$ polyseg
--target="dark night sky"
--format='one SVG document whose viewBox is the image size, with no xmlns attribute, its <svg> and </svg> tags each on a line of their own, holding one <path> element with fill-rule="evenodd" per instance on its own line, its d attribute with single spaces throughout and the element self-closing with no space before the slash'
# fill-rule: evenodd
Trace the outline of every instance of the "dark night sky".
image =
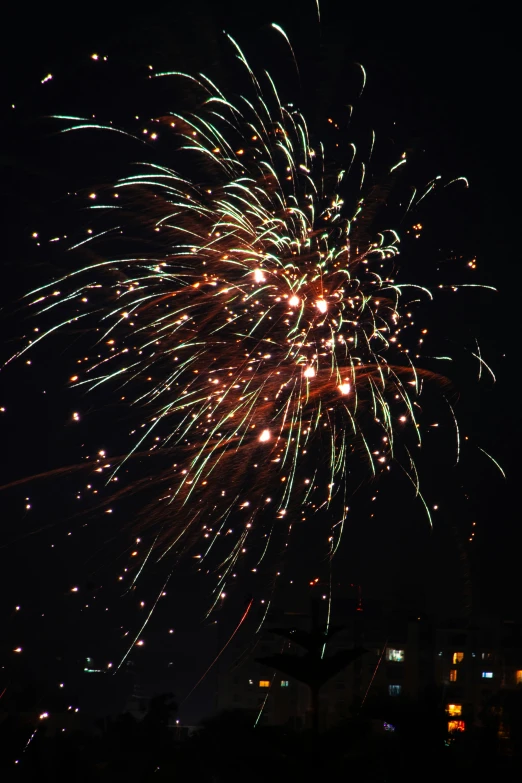
<svg viewBox="0 0 522 783">
<path fill-rule="evenodd" d="M 473 281 L 498 286 L 500 294 L 467 296 L 443 313 L 437 328 L 458 342 L 475 334 L 499 381 L 476 383 L 476 367 L 464 361 L 451 371 L 460 400 L 458 413 L 463 429 L 502 463 L 509 479 L 505 483 L 487 460 L 471 452 L 457 479 L 451 472 L 438 489 L 444 507 L 432 535 L 395 489 L 375 521 L 353 526 L 339 569 L 339 580 L 361 582 L 367 595 L 427 593 L 430 608 L 450 612 L 462 587 L 461 550 L 467 551 L 475 609 L 519 615 L 520 591 L 517 573 L 521 540 L 517 507 L 516 451 L 520 431 L 516 292 L 520 288 L 516 214 L 518 145 L 513 114 L 515 45 L 509 34 L 510 19 L 462 12 L 459 17 L 439 6 L 414 12 L 404 9 L 382 15 L 376 7 L 354 13 L 347 2 L 322 3 L 323 23 L 319 37 L 312 0 L 258 4 L 198 3 L 196 9 L 178 9 L 175 3 L 134 12 L 90 4 L 67 21 L 58 10 L 40 7 L 28 19 L 23 8 L 12 7 L 7 15 L 2 71 L 9 85 L 0 108 L 6 137 L 0 152 L 1 182 L 4 198 L 0 288 L 2 359 L 10 355 L 28 321 L 16 301 L 25 290 L 64 263 L 58 246 L 37 252 L 30 235 L 35 229 L 50 236 L 75 219 L 64 193 L 125 171 L 125 153 L 89 150 L 83 160 L 75 160 L 75 143 L 57 137 L 45 114 L 91 112 L 91 107 L 123 121 L 141 108 L 162 111 L 143 88 L 147 65 L 228 75 L 227 53 L 220 33 L 224 27 L 237 38 L 256 63 L 274 57 L 284 91 L 296 83 L 284 73 L 292 64 L 272 47 L 267 24 L 277 21 L 290 35 L 306 86 L 301 103 L 320 129 L 319 117 L 344 109 L 354 91 L 354 61 L 365 64 L 369 85 L 355 111 L 391 148 L 412 148 L 418 174 L 467 175 L 472 188 L 464 194 L 433 200 L 427 213 L 426 245 L 479 260 Z M 4 613 L 0 634 L 0 655 L 10 666 L 11 650 L 22 641 L 33 659 L 52 660 L 90 654 L 106 661 L 118 657 L 120 627 L 134 621 L 132 612 L 109 595 L 107 616 L 80 614 L 69 592 L 73 583 L 103 602 L 97 590 L 101 579 L 117 570 L 122 547 L 117 527 L 83 526 L 85 520 L 71 517 L 75 478 L 56 483 L 45 480 L 1 493 L 0 605 Z M 0 435 L 3 459 L 1 484 L 78 461 L 80 452 L 75 434 L 65 423 L 80 400 L 64 390 L 75 355 L 60 337 L 34 357 L 39 369 L 16 366 L 0 373 Z M 155 646 L 175 663 L 158 682 L 184 695 L 203 671 L 226 632 L 200 620 L 206 588 L 182 567 L 149 635 L 152 666 Z M 114 449 L 119 445 L 109 428 L 113 416 L 96 401 L 87 440 L 96 443 L 109 431 Z M 89 57 L 93 51 L 110 56 L 110 68 L 101 77 Z M 463 276 L 463 261 L 441 265 L 448 282 Z M 187 718 L 192 721 L 207 704 L 208 692 L 188 705 Z M 226 629 L 239 615 L 246 595 L 238 593 L 234 610 L 220 621 Z M 428 464 L 428 487 L 436 487 L 438 467 Z M 148 598 L 164 575 L 162 571 L 143 588 Z M 477 521 L 477 542 L 466 545 L 472 520 Z M 27 495 L 35 507 L 29 515 L 24 510 Z M 55 76 L 48 85 L 39 83 L 48 72 Z M 177 630 L 166 643 L 165 634 L 171 626 Z M 24 612 L 13 613 L 14 604 L 23 605 Z M 471 498 L 464 503 L 460 486 Z"/>
</svg>

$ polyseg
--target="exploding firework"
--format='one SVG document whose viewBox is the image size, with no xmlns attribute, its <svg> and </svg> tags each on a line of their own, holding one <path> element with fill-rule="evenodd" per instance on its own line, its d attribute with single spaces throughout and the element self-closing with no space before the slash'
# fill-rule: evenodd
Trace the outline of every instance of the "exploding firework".
<svg viewBox="0 0 522 783">
<path fill-rule="evenodd" d="M 326 552 L 333 556 L 341 539 L 356 466 L 364 465 L 369 480 L 398 466 L 410 478 L 429 516 L 411 450 L 422 443 L 419 400 L 425 385 L 442 379 L 419 364 L 426 329 L 415 328 L 415 314 L 432 293 L 425 287 L 399 281 L 399 233 L 376 228 L 381 206 L 406 155 L 396 160 L 381 188 L 365 185 L 365 168 L 352 145 L 352 156 L 344 170 L 333 170 L 323 144 L 312 142 L 304 116 L 295 107 L 280 100 L 275 83 L 267 73 L 259 80 L 235 42 L 230 39 L 252 83 L 251 94 L 232 99 L 207 78 L 175 73 L 156 75 L 188 80 L 199 102 L 198 112 L 163 115 L 144 131 L 151 141 L 168 134 L 175 144 L 174 167 L 149 162 L 111 187 L 111 203 L 104 203 L 105 192 L 90 193 L 95 209 L 123 215 L 116 227 L 93 234 L 73 248 L 138 227 L 148 252 L 95 260 L 31 294 L 31 304 L 40 311 L 64 311 L 33 343 L 90 315 L 96 318 L 97 355 L 70 379 L 74 386 L 105 387 L 141 414 L 131 450 L 112 464 L 112 478 L 135 456 L 162 454 L 169 464 L 120 491 L 122 496 L 137 491 L 153 477 L 156 497 L 147 500 L 146 517 L 154 532 L 154 548 L 162 556 L 190 551 L 202 567 L 216 570 L 215 606 L 237 568 L 255 573 L 277 548 L 278 559 L 290 541 L 293 524 L 322 525 Z M 66 130 L 118 130 L 82 119 Z M 434 188 L 434 181 L 412 199 L 405 212 Z M 358 182 L 356 197 L 348 201 L 343 194 L 353 191 L 354 177 Z"/>
</svg>

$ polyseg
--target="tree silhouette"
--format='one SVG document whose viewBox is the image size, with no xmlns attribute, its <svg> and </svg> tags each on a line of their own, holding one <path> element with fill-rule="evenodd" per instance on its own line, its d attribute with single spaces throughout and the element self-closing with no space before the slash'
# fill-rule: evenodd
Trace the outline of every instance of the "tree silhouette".
<svg viewBox="0 0 522 783">
<path fill-rule="evenodd" d="M 312 729 L 317 733 L 319 726 L 319 692 L 323 685 L 338 673 L 364 654 L 366 650 L 361 647 L 355 647 L 351 649 L 340 650 L 331 656 L 324 656 L 324 649 L 333 636 L 343 629 L 343 626 L 327 626 L 318 622 L 317 604 L 312 605 L 312 627 L 310 632 L 295 628 L 272 628 L 270 632 L 287 639 L 308 651 L 303 655 L 297 655 L 290 653 L 280 653 L 260 658 L 256 660 L 307 685 L 310 690 L 311 698 Z"/>
</svg>

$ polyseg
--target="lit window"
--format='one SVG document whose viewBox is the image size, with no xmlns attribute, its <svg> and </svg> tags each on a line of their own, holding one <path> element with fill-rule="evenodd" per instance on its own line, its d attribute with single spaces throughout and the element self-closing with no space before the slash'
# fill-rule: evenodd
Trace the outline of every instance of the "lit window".
<svg viewBox="0 0 522 783">
<path fill-rule="evenodd" d="M 390 684 L 388 687 L 388 691 L 390 696 L 398 696 L 401 694 L 402 686 L 399 684 Z"/>
<path fill-rule="evenodd" d="M 453 664 L 457 664 L 461 662 L 464 658 L 464 652 L 454 652 L 452 658 L 452 662 Z"/>
<path fill-rule="evenodd" d="M 489 652 L 483 652 L 481 656 L 482 658 L 482 660 L 492 660 L 493 658 L 493 653 Z"/>
<path fill-rule="evenodd" d="M 510 733 L 508 725 L 507 725 L 501 721 L 499 724 L 498 733 L 498 737 L 501 739 L 510 739 Z"/>
<path fill-rule="evenodd" d="M 448 704 L 446 707 L 446 711 L 448 715 L 452 717 L 456 716 L 460 716 L 462 713 L 462 705 L 458 704 Z"/>
<path fill-rule="evenodd" d="M 493 672 L 487 671 L 483 671 L 482 674 L 482 678 L 487 679 L 492 679 L 493 677 Z"/>
<path fill-rule="evenodd" d="M 289 681 L 286 680 L 282 680 L 281 683 L 281 687 L 289 687 Z"/>
<path fill-rule="evenodd" d="M 522 684 L 522 670 L 517 670 L 516 673 L 516 683 L 517 685 Z"/>
<path fill-rule="evenodd" d="M 451 682 L 455 682 L 457 679 L 457 669 L 451 669 L 449 674 L 449 678 Z"/>
<path fill-rule="evenodd" d="M 393 662 L 404 662 L 404 650 L 400 649 L 396 649 L 388 648 L 386 652 L 386 660 Z"/>
<path fill-rule="evenodd" d="M 461 732 L 465 731 L 465 722 L 461 720 L 452 720 L 448 722 L 448 732 Z"/>
<path fill-rule="evenodd" d="M 259 683 L 259 687 L 262 688 L 269 688 L 270 686 L 270 681 L 266 680 L 260 680 Z"/>
</svg>

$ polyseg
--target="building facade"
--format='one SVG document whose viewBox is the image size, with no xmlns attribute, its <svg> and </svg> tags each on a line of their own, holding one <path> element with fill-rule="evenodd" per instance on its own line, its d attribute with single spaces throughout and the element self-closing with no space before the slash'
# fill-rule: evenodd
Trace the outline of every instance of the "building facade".
<svg viewBox="0 0 522 783">
<path fill-rule="evenodd" d="M 412 708 L 425 702 L 428 694 L 450 732 L 457 732 L 481 725 L 485 714 L 489 711 L 501 716 L 506 693 L 522 689 L 522 626 L 510 622 L 486 621 L 465 629 L 454 623 L 438 624 L 420 617 L 385 616 L 377 605 L 363 608 L 348 604 L 344 608 L 344 623 L 325 648 L 325 656 L 332 656 L 336 651 L 361 646 L 366 650 L 363 655 L 325 683 L 320 692 L 319 723 L 324 730 L 358 714 L 381 719 L 384 725 L 403 709 Z M 257 724 L 303 728 L 310 725 L 310 691 L 306 685 L 262 663 L 258 659 L 280 653 L 303 656 L 305 650 L 267 630 L 255 644 L 237 645 L 234 660 L 221 668 L 218 676 L 216 700 L 216 710 L 247 710 Z M 311 619 L 305 615 L 281 613 L 272 617 L 271 627 L 307 629 Z"/>
</svg>

